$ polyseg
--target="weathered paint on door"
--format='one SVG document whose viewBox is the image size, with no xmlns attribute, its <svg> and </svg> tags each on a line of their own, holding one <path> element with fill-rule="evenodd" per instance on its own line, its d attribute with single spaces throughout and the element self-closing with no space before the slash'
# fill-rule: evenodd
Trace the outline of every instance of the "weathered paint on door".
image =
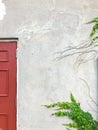
<svg viewBox="0 0 98 130">
<path fill-rule="evenodd" d="M 0 130 L 16 130 L 16 69 L 17 71 L 16 66 L 16 53 L 17 43 L 15 42 L 0 42 Z"/>
</svg>

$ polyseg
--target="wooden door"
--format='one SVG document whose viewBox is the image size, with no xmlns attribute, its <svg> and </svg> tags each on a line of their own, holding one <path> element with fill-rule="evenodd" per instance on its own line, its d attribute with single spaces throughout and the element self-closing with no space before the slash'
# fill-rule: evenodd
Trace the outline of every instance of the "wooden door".
<svg viewBox="0 0 98 130">
<path fill-rule="evenodd" d="M 16 53 L 17 43 L 15 42 L 0 42 L 0 130 L 16 130 L 16 78 L 17 80 L 16 71 Z"/>
</svg>

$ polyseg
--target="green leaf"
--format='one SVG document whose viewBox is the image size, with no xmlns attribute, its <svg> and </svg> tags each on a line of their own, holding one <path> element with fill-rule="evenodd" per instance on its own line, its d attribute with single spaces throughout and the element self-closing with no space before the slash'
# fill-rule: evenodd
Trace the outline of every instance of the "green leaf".
<svg viewBox="0 0 98 130">
<path fill-rule="evenodd" d="M 72 96 L 72 92 L 70 96 L 71 101 L 76 103 L 76 101 L 73 95 Z"/>
<path fill-rule="evenodd" d="M 78 128 L 77 124 L 75 123 L 71 123 L 67 124 L 63 124 L 64 126 L 68 126 L 72 128 Z"/>
<path fill-rule="evenodd" d="M 88 24 L 92 24 L 90 23 L 98 22 L 98 17 L 94 18 L 90 21 L 86 23 Z"/>
<path fill-rule="evenodd" d="M 55 104 L 43 105 L 47 108 L 53 108 L 58 105 L 56 104 L 58 103 L 53 103 Z"/>
</svg>

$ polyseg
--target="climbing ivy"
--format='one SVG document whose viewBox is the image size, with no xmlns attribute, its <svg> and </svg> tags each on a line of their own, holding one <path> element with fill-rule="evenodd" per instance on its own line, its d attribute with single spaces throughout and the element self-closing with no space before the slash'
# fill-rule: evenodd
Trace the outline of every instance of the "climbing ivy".
<svg viewBox="0 0 98 130">
<path fill-rule="evenodd" d="M 78 43 L 80 44 L 76 46 L 72 46 L 70 43 L 70 46 L 66 47 L 64 47 L 66 48 L 62 50 L 57 52 L 55 56 L 57 57 L 54 59 L 58 60 L 56 61 L 61 60 L 69 56 L 77 55 L 78 56 L 76 60 L 76 64 L 77 62 L 78 64 L 77 63 L 78 67 L 81 63 L 85 63 L 91 59 L 91 61 L 93 56 L 95 57 L 96 55 L 96 58 L 98 54 L 97 54 L 98 52 L 96 48 L 98 47 L 98 17 L 95 18 L 94 17 L 91 21 L 87 22 L 87 24 L 91 24 L 92 26 L 91 25 L 91 30 L 89 34 L 89 38 L 87 38 L 87 39 L 80 43 Z M 88 58 L 90 53 L 92 54 L 92 57 Z"/>
<path fill-rule="evenodd" d="M 71 128 L 76 128 L 78 130 L 98 130 L 98 123 L 89 112 L 85 112 L 81 107 L 79 103 L 75 100 L 74 96 L 71 94 L 70 96 L 71 102 L 59 102 L 48 105 L 45 105 L 46 108 L 56 108 L 54 113 L 52 113 L 53 116 L 62 117 L 66 117 L 66 116 L 70 118 L 73 122 L 73 123 L 66 124 L 62 124 L 67 127 L 67 130 L 71 130 Z M 72 50 L 74 50 L 78 48 L 78 50 L 82 49 L 86 49 L 86 50 L 86 54 L 93 51 L 96 51 L 91 48 L 93 50 L 90 50 L 90 47 L 94 45 L 95 47 L 98 46 L 98 40 L 97 42 L 98 38 L 98 17 L 94 18 L 86 24 L 93 24 L 92 29 L 90 35 L 90 42 L 88 43 L 84 46 L 85 45 L 78 47 L 74 47 L 76 48 L 72 47 L 70 50 L 70 48 L 59 53 L 62 55 L 57 58 L 61 59 L 64 58 L 64 57 L 72 55 L 77 54 L 77 52 L 73 53 L 69 54 L 68 52 Z M 85 51 L 81 51 L 79 52 L 78 53 L 84 54 L 85 52 Z"/>
<path fill-rule="evenodd" d="M 57 111 L 51 114 L 54 116 L 60 117 L 64 117 L 66 116 L 70 118 L 71 120 L 72 118 L 73 123 L 66 124 L 62 124 L 67 127 L 68 130 L 72 130 L 69 128 L 77 128 L 77 130 L 98 130 L 98 123 L 97 121 L 93 119 L 92 115 L 88 112 L 86 112 L 83 110 L 82 109 L 80 106 L 79 102 L 78 104 L 77 102 L 72 94 L 70 96 L 71 102 L 58 102 L 53 104 L 47 105 L 44 106 L 47 108 L 56 108 L 55 110 Z"/>
<path fill-rule="evenodd" d="M 98 27 L 98 17 L 94 18 L 86 24 L 92 24 L 93 23 L 94 24 L 91 31 L 90 36 L 91 39 L 90 44 L 93 44 L 98 38 L 98 31 L 97 33 Z"/>
</svg>

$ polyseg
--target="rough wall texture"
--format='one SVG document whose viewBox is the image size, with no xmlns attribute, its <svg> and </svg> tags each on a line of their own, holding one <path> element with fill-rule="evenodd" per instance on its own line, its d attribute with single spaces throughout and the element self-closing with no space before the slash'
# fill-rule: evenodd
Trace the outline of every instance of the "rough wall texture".
<svg viewBox="0 0 98 130">
<path fill-rule="evenodd" d="M 44 0 L 10 0 L 6 0 L 2 2 L 6 10 L 6 16 L 4 12 L 0 21 L 0 37 L 19 37 L 18 48 L 18 89 L 17 100 L 18 102 L 17 107 L 18 111 L 17 122 L 17 129 L 20 130 L 65 130 L 65 128 L 61 125 L 69 120 L 60 119 L 53 117 L 50 118 L 51 111 L 44 108 L 42 105 L 59 101 L 65 100 L 69 100 L 70 92 L 74 93 L 73 94 L 80 103 L 83 109 L 91 112 L 97 120 L 97 107 L 94 101 L 97 103 L 97 74 L 96 57 L 97 53 L 93 52 L 84 55 L 76 62 L 79 57 L 78 54 L 67 57 L 61 60 L 55 60 L 57 56 L 62 54 L 55 52 L 61 52 L 66 48 L 70 46 L 80 46 L 82 42 L 88 39 L 91 26 L 84 24 L 89 20 L 94 17 L 98 16 L 98 0 Z M 77 50 L 73 50 L 72 54 L 74 52 Z"/>
</svg>

